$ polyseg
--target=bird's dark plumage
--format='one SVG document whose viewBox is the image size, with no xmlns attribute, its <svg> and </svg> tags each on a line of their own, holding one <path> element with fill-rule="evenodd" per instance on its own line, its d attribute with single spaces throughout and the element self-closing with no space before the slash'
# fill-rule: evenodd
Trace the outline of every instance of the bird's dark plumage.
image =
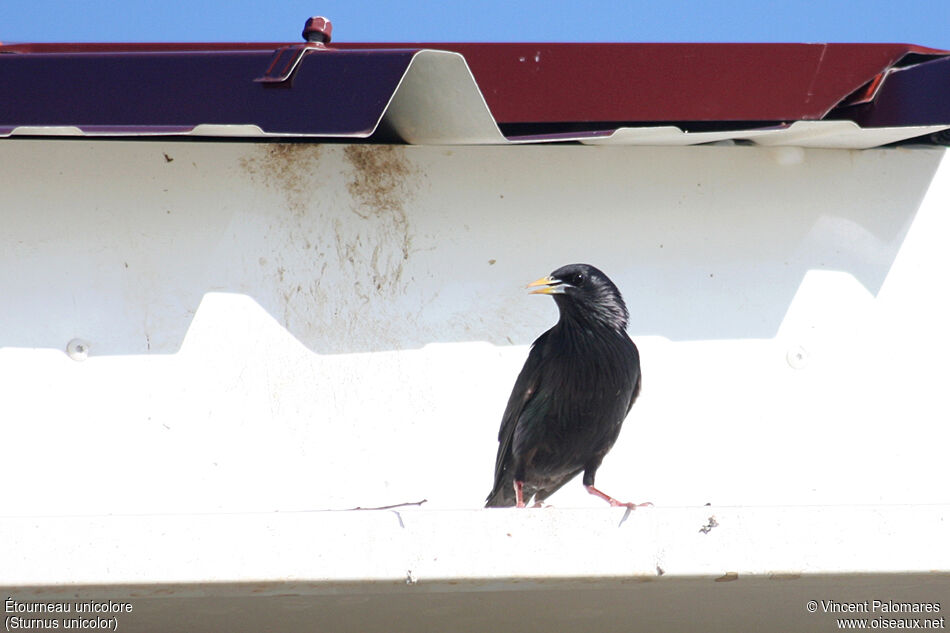
<svg viewBox="0 0 950 633">
<path fill-rule="evenodd" d="M 557 269 L 550 276 L 529 284 L 538 288 L 534 293 L 553 295 L 560 312 L 559 322 L 534 342 L 526 362 L 515 383 L 501 422 L 493 488 L 487 500 L 487 507 L 513 506 L 518 502 L 516 488 L 521 487 L 524 501 L 541 502 L 582 471 L 583 482 L 590 492 L 604 498 L 614 505 L 620 504 L 593 487 L 596 470 L 618 437 L 622 424 L 639 392 L 641 378 L 638 350 L 626 333 L 628 313 L 618 288 L 600 270 L 585 264 L 573 264 Z"/>
</svg>

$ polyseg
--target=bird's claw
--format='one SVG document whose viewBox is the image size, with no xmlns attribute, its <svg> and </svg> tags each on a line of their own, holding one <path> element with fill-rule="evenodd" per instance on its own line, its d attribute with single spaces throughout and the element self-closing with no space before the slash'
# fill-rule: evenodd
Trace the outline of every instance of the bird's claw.
<svg viewBox="0 0 950 633">
<path fill-rule="evenodd" d="M 654 504 L 651 502 L 635 503 L 630 502 L 626 503 L 620 502 L 616 500 L 611 500 L 609 504 L 613 507 L 624 507 L 630 510 L 635 510 L 640 507 L 653 507 Z"/>
<path fill-rule="evenodd" d="M 629 510 L 634 510 L 638 507 L 650 506 L 654 505 L 650 502 L 646 502 L 638 504 L 634 503 L 627 503 L 621 502 L 596 488 L 592 484 L 584 486 L 591 495 L 599 497 L 607 502 L 612 507 L 625 507 Z"/>
</svg>

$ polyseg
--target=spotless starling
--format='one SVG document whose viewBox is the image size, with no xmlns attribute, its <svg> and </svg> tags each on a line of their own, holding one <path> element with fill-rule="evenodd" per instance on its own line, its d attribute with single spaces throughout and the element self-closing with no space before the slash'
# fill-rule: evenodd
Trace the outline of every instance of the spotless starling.
<svg viewBox="0 0 950 633">
<path fill-rule="evenodd" d="M 638 349 L 627 334 L 628 312 L 619 290 L 603 272 L 587 264 L 573 264 L 559 268 L 549 275 L 528 285 L 533 294 L 548 294 L 554 298 L 560 313 L 558 323 L 535 340 L 510 396 L 500 427 L 493 488 L 487 499 L 486 507 L 524 506 L 533 500 L 538 505 L 582 471 L 585 489 L 615 506 L 637 507 L 635 504 L 622 503 L 594 487 L 596 471 L 618 437 L 622 424 L 640 391 L 641 377 Z"/>
</svg>

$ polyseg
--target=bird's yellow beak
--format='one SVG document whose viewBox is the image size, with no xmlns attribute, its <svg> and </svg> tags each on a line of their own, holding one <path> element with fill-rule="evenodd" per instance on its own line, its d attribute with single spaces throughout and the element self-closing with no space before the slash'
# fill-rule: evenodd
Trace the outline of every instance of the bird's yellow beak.
<svg viewBox="0 0 950 633">
<path fill-rule="evenodd" d="M 551 276 L 546 276 L 530 283 L 525 288 L 537 288 L 529 293 L 531 294 L 564 294 L 564 288 L 562 281 Z"/>
</svg>

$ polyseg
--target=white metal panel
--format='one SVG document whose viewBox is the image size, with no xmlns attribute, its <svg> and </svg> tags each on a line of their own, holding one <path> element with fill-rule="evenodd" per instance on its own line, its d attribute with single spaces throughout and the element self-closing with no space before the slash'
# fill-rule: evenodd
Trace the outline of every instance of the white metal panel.
<svg viewBox="0 0 950 633">
<path fill-rule="evenodd" d="M 121 631 L 256 631 L 345 630 L 376 631 L 446 630 L 555 631 L 565 630 L 634 631 L 837 630 L 836 618 L 946 620 L 949 549 L 937 546 L 945 538 L 947 506 L 639 509 L 625 518 L 623 509 L 337 512 L 154 516 L 25 518 L 3 520 L 6 539 L 0 540 L 0 590 L 19 603 L 67 603 L 77 599 L 129 603 L 133 611 L 116 615 Z M 882 610 L 892 602 L 938 604 L 938 612 L 897 614 Z M 831 603 L 865 603 L 869 613 L 833 613 Z M 36 565 L 43 558 L 56 561 L 56 566 Z M 863 573 L 871 561 L 876 573 Z"/>
<path fill-rule="evenodd" d="M 429 507 L 473 508 L 488 494 L 499 418 L 529 342 L 557 319 L 553 301 L 525 294 L 522 284 L 572 260 L 596 263 L 617 281 L 631 308 L 631 333 L 642 349 L 645 390 L 598 479 L 611 494 L 663 504 L 947 503 L 942 473 L 947 411 L 942 395 L 950 352 L 945 285 L 948 179 L 940 150 L 804 151 L 795 163 L 777 149 L 580 147 L 452 148 L 143 142 L 17 141 L 0 145 L 4 173 L 0 332 L 0 373 L 6 392 L 0 406 L 11 451 L 1 465 L 5 479 L 29 476 L 30 486 L 9 490 L 2 511 L 12 515 L 315 509 L 429 500 Z M 598 505 L 573 484 L 552 501 L 559 505 Z M 73 338 L 89 342 L 89 360 L 76 363 L 63 352 Z M 806 356 L 798 370 L 787 359 L 801 348 Z M 107 486 L 114 495 L 75 495 Z"/>
<path fill-rule="evenodd" d="M 503 144 L 507 142 L 501 133 L 463 56 L 459 54 L 425 49 L 414 55 L 405 74 L 386 109 L 383 119 L 404 141 L 414 144 Z"/>
<path fill-rule="evenodd" d="M 796 121 L 788 125 L 744 130 L 729 130 L 710 132 L 687 132 L 675 126 L 633 127 L 619 128 L 608 135 L 587 139 L 580 139 L 584 144 L 607 145 L 681 146 L 728 141 L 749 141 L 759 145 L 839 149 L 867 149 L 939 132 L 950 128 L 946 125 L 863 128 L 849 120 L 824 120 L 820 121 Z"/>
</svg>

